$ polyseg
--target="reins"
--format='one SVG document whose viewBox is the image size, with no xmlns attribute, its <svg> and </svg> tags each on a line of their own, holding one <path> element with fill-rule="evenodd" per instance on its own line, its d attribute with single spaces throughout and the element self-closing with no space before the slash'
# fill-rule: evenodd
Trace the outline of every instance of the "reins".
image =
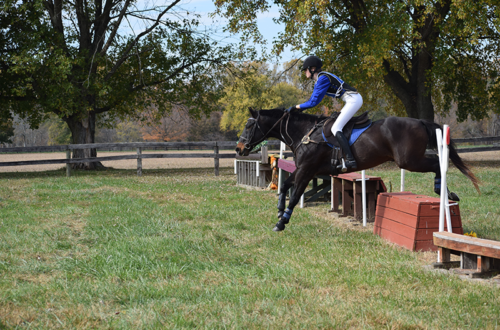
<svg viewBox="0 0 500 330">
<path fill-rule="evenodd" d="M 258 122 L 258 120 L 260 117 L 260 112 L 255 122 L 255 124 L 259 129 L 263 135 L 263 137 L 260 141 L 255 143 L 256 144 L 257 144 L 263 141 L 268 135 L 288 114 L 289 117 L 290 113 L 288 112 L 284 112 L 283 116 L 275 122 L 273 126 L 265 133 L 262 130 Z M 256 129 L 253 129 L 251 134 L 252 135 L 248 137 L 247 141 L 251 141 L 253 137 L 255 130 Z M 248 144 L 245 144 L 245 149 L 250 149 Z M 280 128 L 280 134 L 283 136 Z M 288 133 L 287 134 L 289 137 Z M 293 138 L 292 141 L 293 143 Z"/>
</svg>

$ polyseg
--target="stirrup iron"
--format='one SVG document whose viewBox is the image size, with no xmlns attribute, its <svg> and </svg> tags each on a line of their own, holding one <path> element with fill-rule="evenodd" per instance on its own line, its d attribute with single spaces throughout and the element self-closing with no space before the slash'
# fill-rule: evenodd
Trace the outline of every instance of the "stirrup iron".
<svg viewBox="0 0 500 330">
<path fill-rule="evenodd" d="M 342 164 L 337 166 L 337 168 L 339 168 L 343 174 L 344 173 L 347 171 L 347 167 L 346 167 L 344 158 L 341 158 Z"/>
</svg>

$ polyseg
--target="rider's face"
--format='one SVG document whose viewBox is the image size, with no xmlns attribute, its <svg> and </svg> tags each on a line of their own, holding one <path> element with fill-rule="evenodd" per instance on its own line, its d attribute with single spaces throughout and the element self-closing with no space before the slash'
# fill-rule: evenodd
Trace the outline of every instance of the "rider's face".
<svg viewBox="0 0 500 330">
<path fill-rule="evenodd" d="M 312 74 L 310 70 L 316 71 L 315 70 L 316 68 L 314 67 L 310 67 L 312 68 L 309 68 L 305 70 L 305 74 L 308 80 L 309 79 L 312 77 Z"/>
</svg>

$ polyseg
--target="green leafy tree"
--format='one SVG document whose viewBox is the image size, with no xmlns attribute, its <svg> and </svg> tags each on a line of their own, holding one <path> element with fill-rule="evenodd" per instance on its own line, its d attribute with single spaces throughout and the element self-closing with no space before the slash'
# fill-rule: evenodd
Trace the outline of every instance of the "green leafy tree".
<svg viewBox="0 0 500 330">
<path fill-rule="evenodd" d="M 223 115 L 221 119 L 221 128 L 225 130 L 237 130 L 241 132 L 248 118 L 248 111 L 249 107 L 258 109 L 283 108 L 299 103 L 307 98 L 307 92 L 291 84 L 286 82 L 286 76 L 277 75 L 277 69 L 270 70 L 266 64 L 252 62 L 240 67 L 242 74 L 238 76 L 239 78 L 229 75 L 225 84 L 224 97 L 220 100 L 220 104 L 223 109 Z"/>
<path fill-rule="evenodd" d="M 0 143 L 12 143 L 12 138 L 14 135 L 14 130 L 13 119 L 9 111 L 3 110 L 5 111 L 0 111 Z"/>
<path fill-rule="evenodd" d="M 376 107 L 379 99 L 384 98 L 388 105 L 388 110 L 401 114 L 402 106 L 409 117 L 433 120 L 435 112 L 448 112 L 453 101 L 458 105 L 457 116 L 460 121 L 470 116 L 475 119 L 483 118 L 491 108 L 498 110 L 500 91 L 496 83 L 499 69 L 497 60 L 500 55 L 499 4 L 493 0 L 408 0 L 390 1 L 386 0 L 304 1 L 284 1 L 216 0 L 219 12 L 229 18 L 228 30 L 232 32 L 244 32 L 243 39 L 247 40 L 252 36 L 257 43 L 263 41 L 256 24 L 257 13 L 268 11 L 272 3 L 279 7 L 280 15 L 275 21 L 285 25 L 285 30 L 274 42 L 274 51 L 278 56 L 286 46 L 309 54 L 313 53 L 325 60 L 324 68 L 338 74 L 345 80 L 360 90 L 366 103 Z"/>
<path fill-rule="evenodd" d="M 221 129 L 220 124 L 222 116 L 222 112 L 213 112 L 208 116 L 204 116 L 197 120 L 192 120 L 189 130 L 189 134 L 188 141 L 237 141 L 238 139 L 237 131 L 229 129 L 230 130 L 225 130 Z"/>
<path fill-rule="evenodd" d="M 143 140 L 142 137 L 141 127 L 137 123 L 130 121 L 124 121 L 117 124 L 116 129 L 117 138 L 117 142 L 140 142 Z"/>
<path fill-rule="evenodd" d="M 61 119 L 55 115 L 51 115 L 48 121 L 41 126 L 46 125 L 48 130 L 48 145 L 63 145 L 71 143 L 71 132 L 67 124 Z"/>
<path fill-rule="evenodd" d="M 96 122 L 103 119 L 113 122 L 118 118 L 141 119 L 141 110 L 153 105 L 165 114 L 171 111 L 173 105 L 182 104 L 189 108 L 193 116 L 216 109 L 221 90 L 218 73 L 233 55 L 235 47 L 226 44 L 222 46 L 207 34 L 199 32 L 198 17 L 182 13 L 179 9 L 180 0 L 170 0 L 157 5 L 136 0 L 115 1 L 103 0 L 65 2 L 61 0 L 26 0 L 22 1 L 0 0 L 2 11 L 0 15 L 0 108 L 10 110 L 28 120 L 32 127 L 37 127 L 52 112 L 66 122 L 71 132 L 71 142 L 75 144 L 95 143 Z M 96 149 L 83 149 L 74 151 L 74 158 L 87 158 L 96 156 Z M 76 166 L 92 169 L 99 163 L 83 163 Z"/>
</svg>

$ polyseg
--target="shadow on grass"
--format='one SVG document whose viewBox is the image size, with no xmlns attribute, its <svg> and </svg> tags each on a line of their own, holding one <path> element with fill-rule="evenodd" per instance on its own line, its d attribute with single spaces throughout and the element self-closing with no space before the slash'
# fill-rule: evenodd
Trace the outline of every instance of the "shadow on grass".
<svg viewBox="0 0 500 330">
<path fill-rule="evenodd" d="M 142 176 L 156 176 L 160 175 L 169 177 L 189 174 L 190 175 L 197 175 L 214 176 L 214 168 L 180 168 L 178 169 L 147 169 L 142 171 Z M 137 170 L 133 169 L 117 169 L 110 167 L 97 170 L 71 170 L 71 177 L 103 176 L 137 177 Z M 62 169 L 48 171 L 34 172 L 0 172 L 0 179 L 14 179 L 49 178 L 57 178 L 66 177 L 66 168 L 60 168 Z M 234 175 L 234 171 L 232 167 L 219 168 L 219 175 L 222 176 Z"/>
</svg>

